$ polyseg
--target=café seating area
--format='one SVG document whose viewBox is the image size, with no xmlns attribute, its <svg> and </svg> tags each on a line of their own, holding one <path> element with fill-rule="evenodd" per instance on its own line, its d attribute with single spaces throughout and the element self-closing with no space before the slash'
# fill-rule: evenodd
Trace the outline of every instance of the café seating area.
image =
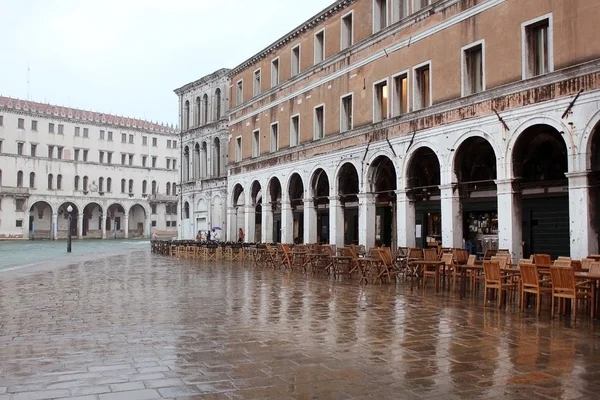
<svg viewBox="0 0 600 400">
<path fill-rule="evenodd" d="M 410 286 L 410 290 L 425 289 L 432 286 L 436 293 L 447 291 L 458 292 L 461 299 L 471 296 L 481 296 L 485 307 L 504 307 L 508 304 L 517 304 L 520 311 L 530 308 L 539 314 L 546 310 L 553 318 L 556 314 L 569 315 L 574 319 L 585 314 L 596 319 L 599 306 L 600 255 L 591 255 L 581 261 L 562 256 L 554 260 L 547 254 L 535 254 L 526 259 L 512 260 L 510 252 L 505 249 L 487 250 L 481 259 L 461 248 L 406 248 L 374 247 L 370 249 L 355 245 L 340 248 L 327 244 L 277 244 L 156 240 L 151 242 L 152 253 L 186 259 L 205 261 L 227 261 L 243 263 L 246 267 L 299 272 L 303 274 L 321 275 L 339 279 L 350 279 L 360 284 L 387 284 L 398 281 Z"/>
</svg>

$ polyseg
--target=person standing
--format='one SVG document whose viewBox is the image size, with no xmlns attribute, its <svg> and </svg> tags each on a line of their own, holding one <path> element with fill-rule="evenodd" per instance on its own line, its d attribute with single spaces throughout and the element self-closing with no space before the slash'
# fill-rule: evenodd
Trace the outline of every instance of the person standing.
<svg viewBox="0 0 600 400">
<path fill-rule="evenodd" d="M 210 242 L 211 240 L 211 232 L 209 231 L 207 231 L 206 238 L 207 238 L 207 242 Z"/>
<path fill-rule="evenodd" d="M 240 243 L 244 242 L 244 238 L 245 238 L 244 232 L 242 228 L 239 228 L 238 237 L 238 242 L 240 242 Z"/>
</svg>

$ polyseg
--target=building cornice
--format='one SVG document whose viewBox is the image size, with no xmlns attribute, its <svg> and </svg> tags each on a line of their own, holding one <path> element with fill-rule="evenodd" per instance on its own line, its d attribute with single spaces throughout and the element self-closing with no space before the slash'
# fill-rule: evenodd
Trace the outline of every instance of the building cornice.
<svg viewBox="0 0 600 400">
<path fill-rule="evenodd" d="M 174 93 L 180 96 L 186 92 L 203 85 L 215 80 L 223 77 L 227 77 L 230 69 L 226 68 L 222 68 L 212 73 L 195 81 L 189 83 L 179 88 L 174 89 Z"/>
<path fill-rule="evenodd" d="M 265 58 L 270 54 L 282 47 L 298 36 L 311 29 L 316 25 L 339 13 L 358 0 L 337 0 L 331 5 L 282 37 L 260 52 L 256 54 L 239 65 L 230 70 L 228 76 L 230 78 L 234 76 Z"/>
</svg>

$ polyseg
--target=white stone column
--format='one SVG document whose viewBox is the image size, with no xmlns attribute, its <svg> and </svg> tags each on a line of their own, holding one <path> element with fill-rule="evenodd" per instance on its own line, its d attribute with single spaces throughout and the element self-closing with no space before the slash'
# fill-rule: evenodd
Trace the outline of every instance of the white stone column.
<svg viewBox="0 0 600 400">
<path fill-rule="evenodd" d="M 340 198 L 336 196 L 330 196 L 329 199 L 329 207 L 330 229 L 330 244 L 334 245 L 337 247 L 344 247 L 344 218 L 343 209 L 341 205 Z"/>
<path fill-rule="evenodd" d="M 246 242 L 255 242 L 256 238 L 255 232 L 255 228 L 256 223 L 255 218 L 255 207 L 252 205 L 245 205 L 245 232 Z"/>
<path fill-rule="evenodd" d="M 237 219 L 235 207 L 227 207 L 227 236 L 226 241 L 238 242 L 238 232 L 239 227 L 236 227 L 236 223 Z"/>
<path fill-rule="evenodd" d="M 570 256 L 574 259 L 580 259 L 585 258 L 591 254 L 598 254 L 598 232 L 593 226 L 593 215 L 595 215 L 595 205 L 590 197 L 590 190 L 587 172 L 574 172 L 566 174 L 569 182 L 569 205 L 570 227 Z"/>
<path fill-rule="evenodd" d="M 460 200 L 459 189 L 456 184 L 448 184 L 439 186 L 441 193 L 442 244 L 443 247 L 459 248 L 463 248 L 463 227 L 462 208 Z"/>
<path fill-rule="evenodd" d="M 504 249 L 509 249 L 512 255 L 512 260 L 516 262 L 522 258 L 523 254 L 522 223 L 522 208 L 520 194 L 514 189 L 514 182 L 511 178 L 507 180 L 497 180 L 498 218 L 499 239 L 498 244 L 499 248 Z"/>
<path fill-rule="evenodd" d="M 144 218 L 145 236 L 143 237 L 147 238 L 151 238 L 152 233 L 151 230 L 151 224 L 150 217 L 147 213 Z"/>
<path fill-rule="evenodd" d="M 78 239 L 82 239 L 83 237 L 83 218 L 84 216 L 82 212 L 79 212 L 77 218 L 77 237 Z"/>
<path fill-rule="evenodd" d="M 54 213 L 52 214 L 51 225 L 51 238 L 54 240 L 58 239 L 57 238 L 58 227 L 57 224 L 57 217 L 58 217 L 56 213 Z"/>
<path fill-rule="evenodd" d="M 362 193 L 358 195 L 359 205 L 359 244 L 364 245 L 366 250 L 374 247 L 375 241 L 375 224 L 376 219 L 375 198 L 372 193 Z"/>
<path fill-rule="evenodd" d="M 261 238 L 263 243 L 273 243 L 273 220 L 272 203 L 263 203 L 262 208 Z"/>
<path fill-rule="evenodd" d="M 102 239 L 106 239 L 106 226 L 107 214 L 103 213 L 105 214 L 102 214 L 102 221 L 101 223 Z"/>
<path fill-rule="evenodd" d="M 31 214 L 32 213 L 28 212 L 25 215 L 26 219 L 24 223 L 23 224 L 23 237 L 24 239 L 28 239 L 31 233 L 30 228 L 30 224 L 29 222 L 31 218 Z M 35 224 L 35 219 L 34 222 Z"/>
<path fill-rule="evenodd" d="M 317 239 L 317 234 L 318 230 L 317 225 L 317 212 L 312 198 L 305 198 L 304 201 L 304 243 L 309 244 L 316 243 Z"/>
<path fill-rule="evenodd" d="M 397 201 L 396 205 L 397 209 L 396 215 L 397 221 L 397 245 L 400 247 L 416 247 L 416 221 L 415 206 L 414 202 L 410 201 L 405 190 L 397 190 L 396 195 Z"/>
<path fill-rule="evenodd" d="M 129 238 L 129 217 L 128 215 L 124 215 L 124 238 L 127 239 Z"/>
<path fill-rule="evenodd" d="M 293 214 L 290 202 L 284 200 L 281 204 L 282 231 L 282 243 L 292 244 L 294 242 L 293 233 Z"/>
</svg>

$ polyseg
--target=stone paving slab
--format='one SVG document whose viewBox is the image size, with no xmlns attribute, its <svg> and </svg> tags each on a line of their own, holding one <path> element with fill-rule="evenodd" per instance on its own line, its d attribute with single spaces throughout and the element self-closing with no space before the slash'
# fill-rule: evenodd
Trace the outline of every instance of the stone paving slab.
<svg viewBox="0 0 600 400">
<path fill-rule="evenodd" d="M 540 318 L 530 311 L 521 314 L 513 304 L 505 310 L 482 306 L 480 296 L 459 300 L 454 293 L 416 289 L 412 292 L 406 283 L 362 286 L 348 280 L 334 281 L 326 277 L 248 268 L 240 263 L 205 263 L 153 255 L 143 249 L 119 257 L 100 257 L 95 260 L 18 276 L 0 275 L 0 400 L 40 400 L 57 398 L 107 400 L 124 399 L 139 400 L 167 398 L 213 400 L 260 399 L 600 399 L 600 323 L 582 317 L 574 327 L 569 319 L 557 318 L 552 322 L 546 305 Z"/>
</svg>

